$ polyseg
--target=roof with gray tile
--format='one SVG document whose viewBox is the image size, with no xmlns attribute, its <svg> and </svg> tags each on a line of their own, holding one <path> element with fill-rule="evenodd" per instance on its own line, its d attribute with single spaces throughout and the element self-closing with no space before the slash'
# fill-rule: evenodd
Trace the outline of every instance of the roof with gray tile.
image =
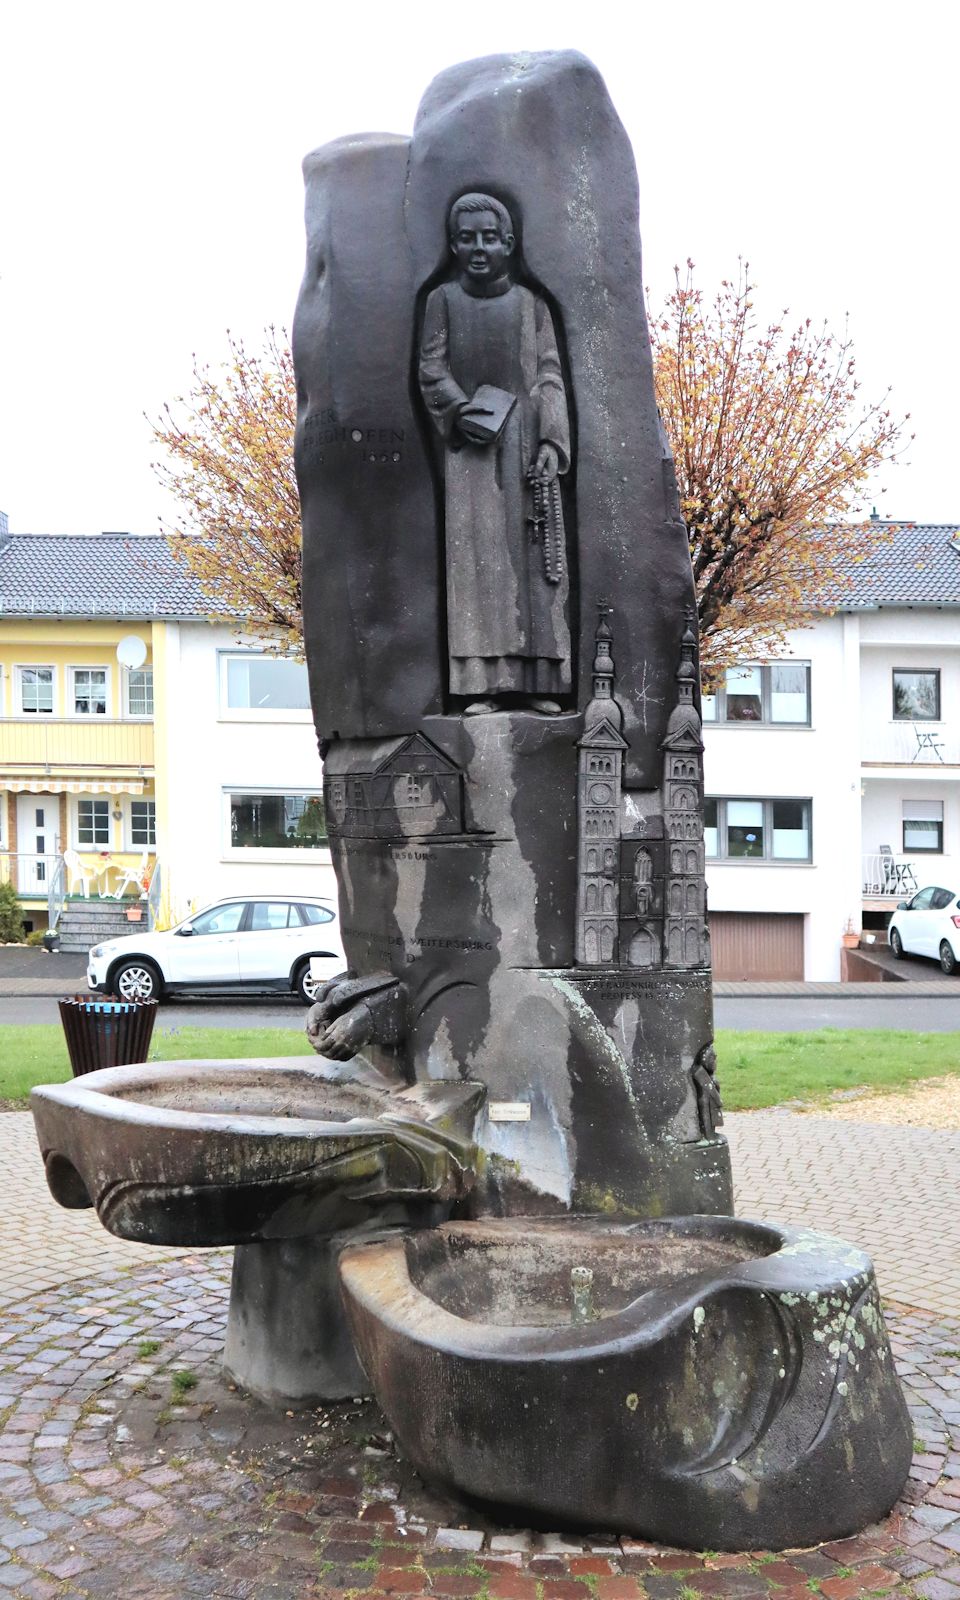
<svg viewBox="0 0 960 1600">
<path fill-rule="evenodd" d="M 831 596 L 832 603 L 841 611 L 890 607 L 926 607 L 960 606 L 960 527 L 956 524 L 926 524 L 890 521 L 877 523 L 877 528 L 889 534 L 864 561 L 837 564 L 846 581 L 842 588 Z"/>
<path fill-rule="evenodd" d="M 189 568 L 175 557 L 165 536 L 107 532 L 97 535 L 0 534 L 0 618 L 16 616 L 139 619 L 156 617 L 173 619 L 206 618 L 221 609 L 214 598 L 204 592 Z"/>
</svg>

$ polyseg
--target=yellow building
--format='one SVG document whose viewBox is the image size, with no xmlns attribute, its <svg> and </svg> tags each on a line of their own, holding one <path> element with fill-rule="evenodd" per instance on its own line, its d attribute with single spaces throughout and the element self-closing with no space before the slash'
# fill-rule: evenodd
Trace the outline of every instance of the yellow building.
<svg viewBox="0 0 960 1600">
<path fill-rule="evenodd" d="M 28 928 L 45 928 L 52 895 L 138 903 L 152 873 L 167 825 L 165 783 L 158 784 L 154 745 L 166 739 L 163 672 L 154 675 L 154 664 L 163 660 L 167 624 L 206 616 L 210 607 L 191 575 L 174 560 L 164 538 L 110 534 L 72 537 L 10 535 L 0 528 L 0 880 L 14 883 Z"/>
</svg>

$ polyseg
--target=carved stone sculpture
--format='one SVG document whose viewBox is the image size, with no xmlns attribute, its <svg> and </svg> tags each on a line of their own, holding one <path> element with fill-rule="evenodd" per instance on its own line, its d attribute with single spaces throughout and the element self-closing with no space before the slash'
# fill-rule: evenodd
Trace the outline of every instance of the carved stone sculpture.
<svg viewBox="0 0 960 1600">
<path fill-rule="evenodd" d="M 551 313 L 545 301 L 515 279 L 515 233 L 507 207 L 490 195 L 473 193 L 455 199 L 449 215 L 450 247 L 459 268 L 456 277 L 433 288 L 427 299 L 420 347 L 419 384 L 428 413 L 444 445 L 446 590 L 450 692 L 472 698 L 467 714 L 497 709 L 485 696 L 519 695 L 535 710 L 555 712 L 561 708 L 547 697 L 568 695 L 571 686 L 567 559 L 558 477 L 570 469 L 570 429 L 562 371 Z"/>
</svg>

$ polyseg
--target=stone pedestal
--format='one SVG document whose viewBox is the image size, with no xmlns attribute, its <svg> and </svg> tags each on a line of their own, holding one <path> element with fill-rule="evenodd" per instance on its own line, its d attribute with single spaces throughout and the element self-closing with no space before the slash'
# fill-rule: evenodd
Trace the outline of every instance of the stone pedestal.
<svg viewBox="0 0 960 1600">
<path fill-rule="evenodd" d="M 225 1375 L 258 1398 L 270 1404 L 306 1406 L 366 1393 L 370 1387 L 354 1352 L 352 1337 L 346 1324 L 338 1280 L 338 1262 L 342 1241 L 314 1237 L 236 1246 L 235 1251 L 224 1361 Z"/>
</svg>

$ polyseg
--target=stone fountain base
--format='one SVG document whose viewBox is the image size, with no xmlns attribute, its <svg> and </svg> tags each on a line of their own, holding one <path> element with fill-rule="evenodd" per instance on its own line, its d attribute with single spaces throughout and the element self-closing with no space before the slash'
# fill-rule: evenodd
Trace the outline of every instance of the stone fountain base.
<svg viewBox="0 0 960 1600">
<path fill-rule="evenodd" d="M 53 1198 L 69 1209 L 94 1206 L 104 1227 L 121 1238 L 152 1244 L 204 1247 L 231 1244 L 236 1248 L 224 1365 L 229 1375 L 258 1397 L 281 1406 L 350 1397 L 367 1389 L 345 1324 L 336 1267 L 343 1241 L 382 1228 L 430 1227 L 447 1218 L 455 1201 L 472 1186 L 476 1160 L 472 1131 L 483 1088 L 460 1082 L 413 1086 L 331 1081 L 329 1072 L 307 1060 L 281 1058 L 245 1061 L 191 1061 L 112 1068 L 32 1091 L 32 1111 Z"/>
<path fill-rule="evenodd" d="M 357 1349 L 404 1452 L 425 1477 L 512 1520 L 550 1527 L 609 1528 L 676 1545 L 737 1551 L 805 1545 L 850 1534 L 886 1514 L 896 1499 L 910 1467 L 912 1429 L 893 1366 L 871 1262 L 859 1250 L 827 1236 L 714 1217 L 690 1217 L 638 1223 L 585 1217 L 446 1224 L 436 1230 L 349 1249 L 341 1258 L 341 1275 Z"/>
</svg>

